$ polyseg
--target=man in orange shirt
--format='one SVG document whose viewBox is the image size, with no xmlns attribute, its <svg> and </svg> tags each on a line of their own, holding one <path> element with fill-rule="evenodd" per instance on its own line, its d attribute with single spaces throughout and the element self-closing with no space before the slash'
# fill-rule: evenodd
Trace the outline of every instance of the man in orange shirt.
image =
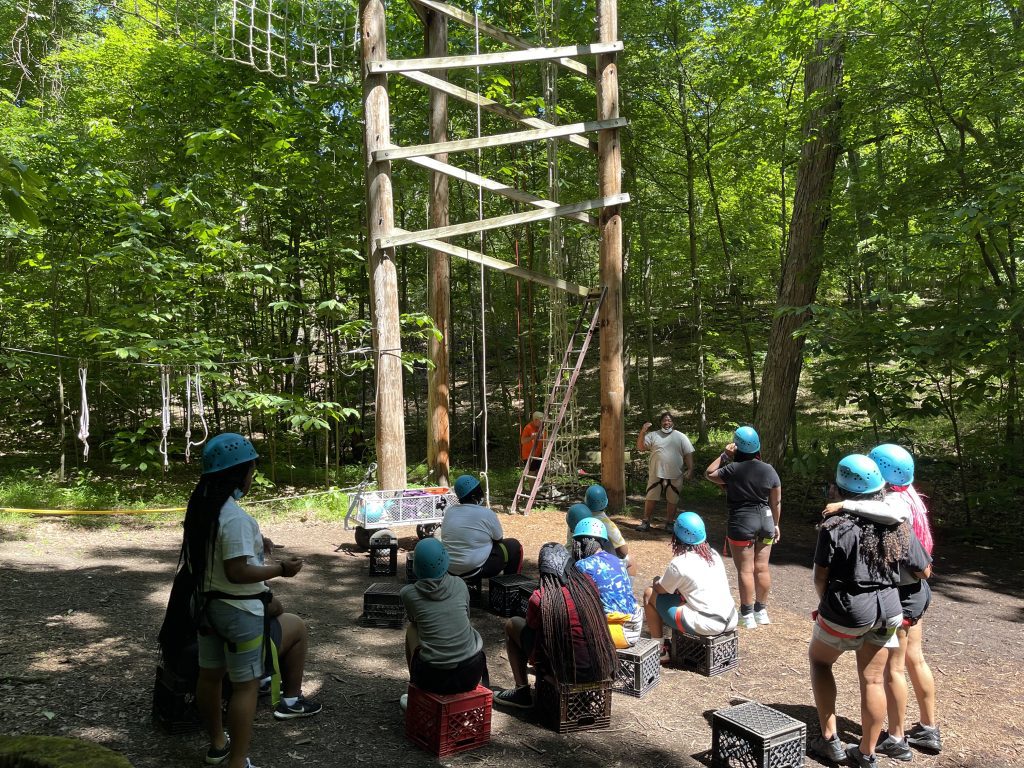
<svg viewBox="0 0 1024 768">
<path fill-rule="evenodd" d="M 544 447 L 545 434 L 541 430 L 543 415 L 539 410 L 532 414 L 532 420 L 523 427 L 520 440 L 521 448 L 521 460 L 525 462 L 529 460 L 528 471 L 536 473 L 540 468 Z"/>
</svg>

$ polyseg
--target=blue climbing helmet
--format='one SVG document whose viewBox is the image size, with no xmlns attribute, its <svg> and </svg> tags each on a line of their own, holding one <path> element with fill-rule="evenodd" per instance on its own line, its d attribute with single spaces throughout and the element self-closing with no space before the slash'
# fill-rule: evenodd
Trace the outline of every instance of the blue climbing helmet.
<svg viewBox="0 0 1024 768">
<path fill-rule="evenodd" d="M 675 537 L 685 544 L 692 545 L 697 545 L 703 543 L 707 539 L 705 525 L 700 515 L 692 511 L 684 511 L 677 516 L 673 526 L 673 530 Z"/>
<path fill-rule="evenodd" d="M 210 439 L 204 447 L 202 455 L 202 474 L 212 474 L 259 458 L 259 455 L 250 441 L 238 433 L 221 433 Z"/>
<path fill-rule="evenodd" d="M 475 490 L 480 487 L 479 479 L 469 474 L 465 474 L 457 478 L 454 485 L 454 492 L 461 502 L 464 499 Z"/>
<path fill-rule="evenodd" d="M 447 572 L 449 564 L 449 554 L 441 541 L 432 537 L 428 537 L 419 541 L 415 547 L 413 557 L 413 571 L 418 579 L 439 579 Z"/>
<path fill-rule="evenodd" d="M 580 503 L 572 505 L 569 509 L 566 516 L 566 523 L 570 531 L 575 531 L 577 525 L 583 520 L 594 516 L 592 511 L 587 505 Z"/>
<path fill-rule="evenodd" d="M 753 427 L 747 426 L 741 426 L 734 431 L 733 441 L 738 451 L 748 454 L 757 454 L 760 450 L 760 439 L 758 434 Z"/>
<path fill-rule="evenodd" d="M 607 541 L 608 537 L 607 529 L 603 522 L 593 517 L 589 517 L 580 521 L 573 530 L 573 538 L 590 537 L 602 540 Z"/>
<path fill-rule="evenodd" d="M 875 462 L 870 458 L 862 454 L 851 454 L 842 459 L 838 464 L 836 472 L 836 483 L 838 487 L 848 492 L 861 494 L 877 492 L 884 487 L 885 481 Z"/>
<path fill-rule="evenodd" d="M 608 504 L 608 496 L 606 491 L 601 484 L 595 484 L 588 487 L 585 496 L 585 504 L 593 512 L 600 512 L 607 508 Z"/>
<path fill-rule="evenodd" d="M 873 448 L 868 455 L 876 464 L 886 482 L 895 486 L 907 486 L 913 482 L 915 465 L 912 455 L 901 446 L 894 444 L 883 444 Z"/>
</svg>

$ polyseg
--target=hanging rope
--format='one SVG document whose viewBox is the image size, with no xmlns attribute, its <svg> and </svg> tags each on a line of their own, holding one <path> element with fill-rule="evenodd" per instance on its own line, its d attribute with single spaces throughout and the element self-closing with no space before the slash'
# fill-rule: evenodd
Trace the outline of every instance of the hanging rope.
<svg viewBox="0 0 1024 768">
<path fill-rule="evenodd" d="M 481 476 L 484 480 L 485 502 L 486 506 L 490 507 L 489 486 L 488 420 L 487 381 L 487 351 L 486 342 L 487 334 L 486 319 L 485 272 L 482 257 L 479 264 L 480 276 L 481 359 L 482 419 L 483 447 L 483 462 L 484 466 Z M 474 9 L 475 45 L 475 54 L 480 55 L 479 10 Z M 483 186 L 477 186 L 478 220 L 483 222 Z M 477 138 L 480 138 L 482 131 L 482 117 L 480 101 L 476 102 L 476 118 Z M 482 150 L 477 148 L 477 173 L 482 176 Z M 481 69 L 479 64 L 476 68 L 476 87 L 478 94 L 481 90 Z M 479 234 L 479 253 L 484 255 L 484 233 L 482 229 Z"/>
<path fill-rule="evenodd" d="M 80 363 L 78 370 L 78 377 L 80 385 L 80 408 L 78 438 L 83 444 L 83 461 L 88 461 L 89 458 L 90 448 L 88 440 L 89 436 L 89 408 L 87 394 L 87 380 L 88 370 L 86 364 Z"/>
<path fill-rule="evenodd" d="M 168 436 L 170 429 L 170 368 L 166 366 L 161 368 L 161 438 L 159 446 L 159 451 L 163 459 L 163 465 L 165 469 L 169 466 L 168 455 Z"/>
<path fill-rule="evenodd" d="M 206 441 L 209 434 L 208 425 L 206 420 L 201 382 L 201 370 L 197 365 L 194 374 L 186 373 L 186 403 L 185 414 L 186 420 L 185 443 L 185 455 L 186 463 L 190 463 L 191 449 L 203 445 Z M 197 442 L 191 441 L 192 429 L 192 420 L 193 410 L 197 416 L 203 431 L 203 437 Z M 193 409 L 193 390 L 195 405 Z"/>
</svg>

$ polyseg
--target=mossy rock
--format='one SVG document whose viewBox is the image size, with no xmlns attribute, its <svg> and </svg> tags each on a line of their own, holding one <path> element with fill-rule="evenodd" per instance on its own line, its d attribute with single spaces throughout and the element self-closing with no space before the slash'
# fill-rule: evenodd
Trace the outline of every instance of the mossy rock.
<svg viewBox="0 0 1024 768">
<path fill-rule="evenodd" d="M 0 736 L 0 768 L 133 768 L 128 760 L 121 755 L 99 745 L 70 738 L 47 736 Z"/>
</svg>

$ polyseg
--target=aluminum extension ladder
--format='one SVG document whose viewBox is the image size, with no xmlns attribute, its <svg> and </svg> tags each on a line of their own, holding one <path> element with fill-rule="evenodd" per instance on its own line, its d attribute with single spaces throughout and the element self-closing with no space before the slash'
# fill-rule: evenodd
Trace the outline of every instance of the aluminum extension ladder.
<svg viewBox="0 0 1024 768">
<path fill-rule="evenodd" d="M 544 448 L 539 469 L 531 475 L 530 467 L 533 457 L 527 459 L 510 508 L 510 513 L 515 514 L 522 503 L 522 515 L 528 515 L 542 486 L 546 469 L 578 377 L 599 319 L 600 309 L 606 294 L 606 288 L 602 287 L 599 291 L 593 290 L 586 296 L 559 368 L 555 371 L 551 389 L 546 399 L 540 434 L 544 436 Z"/>
</svg>

